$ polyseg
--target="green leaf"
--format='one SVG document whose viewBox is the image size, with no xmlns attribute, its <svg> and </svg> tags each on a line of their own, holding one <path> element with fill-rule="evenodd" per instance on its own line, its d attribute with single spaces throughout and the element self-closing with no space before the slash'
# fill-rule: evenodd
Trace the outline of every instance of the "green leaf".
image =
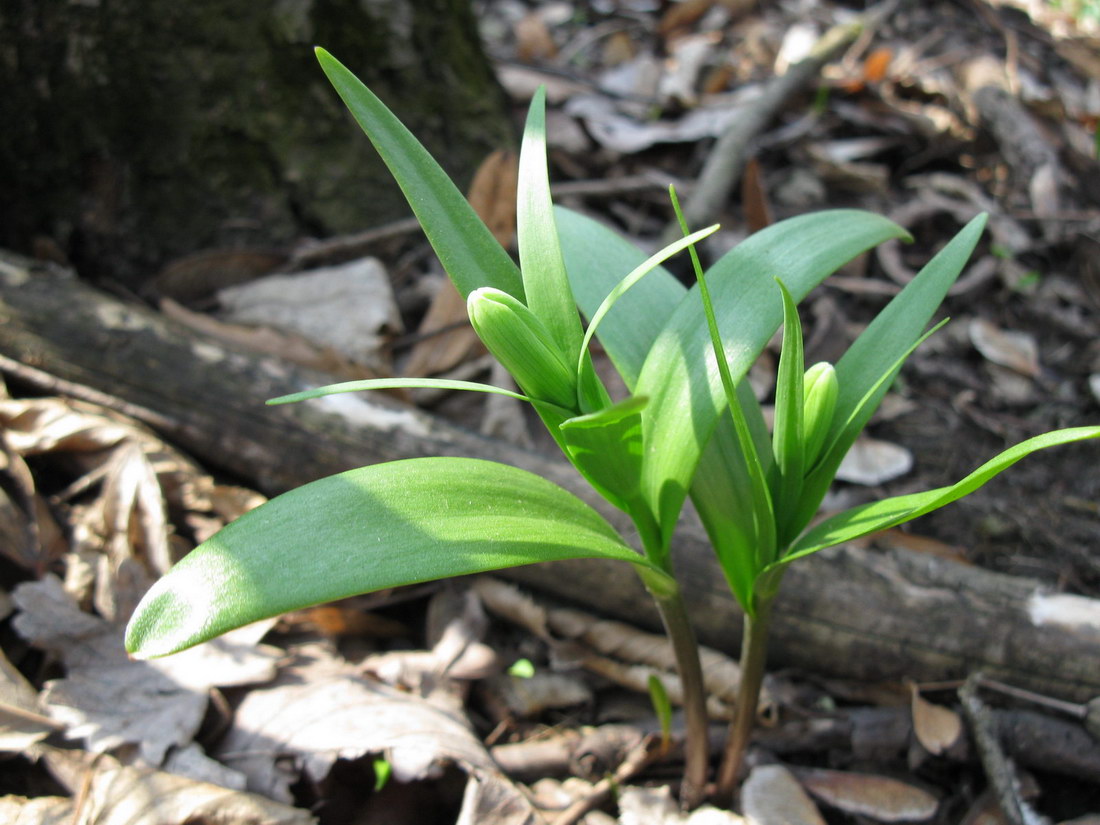
<svg viewBox="0 0 1100 825">
<path fill-rule="evenodd" d="M 513 391 L 487 384 L 451 379 L 400 377 L 383 379 L 366 379 L 337 383 L 281 396 L 267 400 L 267 405 L 279 405 L 299 402 L 336 394 L 366 391 L 375 391 L 422 388 L 461 391 L 474 391 L 502 395 L 527 402 L 533 401 L 527 396 Z"/>
<path fill-rule="evenodd" d="M 321 67 L 356 120 L 366 133 L 402 190 L 441 262 L 463 298 L 478 287 L 493 286 L 522 299 L 524 294 L 519 270 L 447 175 L 422 145 L 378 98 L 345 67 L 324 49 L 316 48 L 316 54 Z"/>
<path fill-rule="evenodd" d="M 825 548 L 849 541 L 902 524 L 953 502 L 978 489 L 991 479 L 1021 459 L 1039 450 L 1088 439 L 1100 437 L 1100 425 L 1059 430 L 1036 436 L 1018 444 L 1001 453 L 955 484 L 924 492 L 895 497 L 859 506 L 826 519 L 806 533 L 792 548 L 791 552 L 778 563 L 785 564 Z"/>
<path fill-rule="evenodd" d="M 921 338 L 927 325 L 960 273 L 978 241 L 988 218 L 983 214 L 970 221 L 873 320 L 837 363 L 838 396 L 832 424 L 822 456 L 806 481 L 798 522 L 802 527 L 812 518 L 829 487 L 842 460 L 880 403 L 890 385 L 892 377 Z"/>
<path fill-rule="evenodd" d="M 606 315 L 624 295 L 644 277 L 657 269 L 661 263 L 686 248 L 708 236 L 718 229 L 718 225 L 713 225 L 672 243 L 662 249 L 631 270 L 607 295 L 592 315 L 582 343 L 582 355 L 586 352 L 592 338 Z M 653 325 L 653 319 L 645 315 L 646 324 Z M 635 328 L 645 324 L 636 323 Z"/>
<path fill-rule="evenodd" d="M 569 283 L 558 237 L 550 191 L 546 153 L 545 126 L 545 88 L 540 87 L 531 102 L 523 135 L 519 163 L 516 225 L 520 262 L 527 305 L 546 327 L 569 364 L 576 363 L 581 349 L 582 331 L 576 305 Z"/>
<path fill-rule="evenodd" d="M 559 206 L 555 211 L 562 249 L 574 296 L 584 315 L 590 319 L 594 318 L 604 300 L 619 284 L 624 272 L 634 271 L 645 264 L 646 254 L 621 235 L 592 219 Z M 674 276 L 661 266 L 657 266 L 634 288 L 620 298 L 600 322 L 598 338 L 629 389 L 633 388 L 646 356 L 658 334 L 688 291 Z"/>
<path fill-rule="evenodd" d="M 641 397 L 632 397 L 594 413 L 572 418 L 562 423 L 559 430 L 571 462 L 602 496 L 624 512 L 633 514 L 638 504 L 638 484 L 641 473 L 642 449 L 641 412 L 647 401 Z"/>
<path fill-rule="evenodd" d="M 782 320 L 782 303 L 774 288 L 774 278 L 780 275 L 797 302 L 824 278 L 858 254 L 888 239 L 906 236 L 904 230 L 881 216 L 852 210 L 834 210 L 788 219 L 753 235 L 717 262 L 707 273 L 719 326 L 724 335 L 725 356 L 734 382 L 739 382 Z M 642 418 L 647 449 L 642 490 L 660 521 L 665 540 L 669 540 L 701 456 L 726 405 L 722 382 L 710 341 L 702 305 L 696 296 L 689 295 L 678 307 L 654 343 L 639 376 L 634 392 L 651 398 Z"/>
<path fill-rule="evenodd" d="M 805 464 L 805 445 L 803 435 L 803 416 L 804 394 L 803 390 L 804 360 L 801 324 L 795 302 L 781 280 L 777 280 L 783 303 L 783 342 L 777 375 L 775 413 L 773 430 L 774 476 L 773 492 L 778 546 L 783 547 L 792 538 L 791 517 L 795 511 L 801 494 Z"/>
<path fill-rule="evenodd" d="M 155 584 L 140 603 L 127 629 L 126 650 L 141 657 L 166 655 L 214 637 L 236 627 L 310 605 L 389 587 L 545 561 L 590 557 L 621 560 L 638 564 L 651 579 L 663 575 L 626 544 L 598 513 L 567 491 L 532 473 L 493 462 L 460 458 L 420 458 L 369 466 L 316 481 L 278 497 L 237 519 L 191 553 Z"/>
</svg>

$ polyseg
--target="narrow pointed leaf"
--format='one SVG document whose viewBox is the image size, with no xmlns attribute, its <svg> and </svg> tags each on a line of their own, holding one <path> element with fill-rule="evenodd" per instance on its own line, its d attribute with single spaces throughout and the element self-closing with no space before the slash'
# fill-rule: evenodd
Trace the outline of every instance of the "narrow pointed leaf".
<svg viewBox="0 0 1100 825">
<path fill-rule="evenodd" d="M 672 243 L 662 249 L 631 270 L 607 295 L 592 315 L 582 343 L 582 354 L 586 352 L 592 339 L 606 315 L 625 294 L 643 278 L 656 270 L 659 265 L 684 249 L 708 236 L 718 229 L 718 225 L 713 225 Z M 643 323 L 634 323 L 634 327 L 654 324 L 653 318 L 646 316 Z"/>
<path fill-rule="evenodd" d="M 779 279 L 779 287 L 783 303 L 783 341 L 777 376 L 775 414 L 773 433 L 773 451 L 775 456 L 773 493 L 778 543 L 782 548 L 792 536 L 788 535 L 790 519 L 797 505 L 803 483 L 805 448 L 803 437 L 803 387 L 804 359 L 801 326 L 796 305 L 788 290 Z"/>
<path fill-rule="evenodd" d="M 602 303 L 617 286 L 624 274 L 642 266 L 647 257 L 644 252 L 616 232 L 588 217 L 559 206 L 555 210 L 562 248 L 573 293 L 584 315 L 592 320 Z M 613 307 L 600 322 L 598 338 L 628 387 L 632 389 L 653 341 L 686 293 L 686 288 L 662 266 L 655 266 L 643 281 L 615 302 Z"/>
<path fill-rule="evenodd" d="M 503 388 L 476 382 L 451 379 L 399 377 L 397 378 L 356 380 L 328 385 L 273 398 L 267 401 L 267 405 L 279 405 L 293 403 L 338 394 L 367 391 L 379 391 L 397 389 L 432 389 L 462 391 L 474 391 L 502 395 L 531 403 L 530 398 L 522 394 Z"/>
<path fill-rule="evenodd" d="M 807 532 L 779 564 L 784 564 L 822 549 L 902 524 L 953 502 L 975 491 L 997 475 L 1028 455 L 1039 450 L 1088 439 L 1100 437 L 1100 425 L 1059 430 L 1036 436 L 1018 444 L 1001 453 L 955 484 L 924 492 L 895 497 L 859 506 L 828 518 Z"/>
<path fill-rule="evenodd" d="M 524 294 L 519 270 L 447 175 L 422 145 L 379 99 L 343 65 L 324 49 L 318 48 L 316 53 L 322 69 L 356 120 L 366 133 L 399 185 L 441 262 L 463 297 L 478 287 L 492 286 L 523 299 Z"/>
<path fill-rule="evenodd" d="M 517 203 L 517 239 L 527 307 L 546 325 L 558 347 L 570 364 L 576 363 L 580 351 L 582 332 L 576 304 L 571 291 L 559 240 L 549 186 L 545 132 L 545 88 L 539 88 L 531 102 L 524 131 L 520 154 Z"/>
<path fill-rule="evenodd" d="M 188 555 L 151 589 L 139 605 L 127 629 L 126 650 L 145 658 L 175 652 L 256 620 L 314 604 L 384 588 L 538 562 L 586 557 L 623 560 L 644 566 L 649 576 L 661 576 L 624 542 L 600 515 L 569 492 L 530 472 L 487 461 L 458 458 L 420 458 L 369 466 L 316 481 L 276 498 L 239 518 Z"/>
<path fill-rule="evenodd" d="M 782 320 L 782 303 L 774 288 L 774 277 L 781 276 L 796 301 L 852 257 L 888 239 L 906 236 L 903 229 L 883 217 L 852 210 L 833 210 L 790 219 L 774 225 L 749 238 L 717 262 L 707 273 L 721 330 L 726 337 L 725 354 L 734 382 L 739 382 Z M 722 383 L 711 347 L 701 303 L 690 295 L 678 307 L 654 343 L 639 376 L 635 391 L 651 399 L 643 415 L 647 451 L 642 488 L 669 539 L 702 453 L 726 404 Z"/>
</svg>

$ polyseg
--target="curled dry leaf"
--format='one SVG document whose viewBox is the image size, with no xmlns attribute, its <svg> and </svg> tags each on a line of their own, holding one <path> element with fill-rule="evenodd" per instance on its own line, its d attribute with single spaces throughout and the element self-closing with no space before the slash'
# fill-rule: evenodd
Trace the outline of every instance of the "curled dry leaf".
<svg viewBox="0 0 1100 825">
<path fill-rule="evenodd" d="M 968 326 L 968 334 L 972 343 L 982 356 L 994 364 L 1010 369 L 1022 375 L 1034 378 L 1041 372 L 1038 355 L 1038 347 L 1034 337 L 1024 332 L 1003 330 L 985 319 L 974 318 Z"/>
<path fill-rule="evenodd" d="M 73 820 L 73 800 L 62 797 L 38 797 L 29 799 L 21 796 L 7 795 L 0 798 L 0 820 L 11 825 L 69 825 Z"/>
<path fill-rule="evenodd" d="M 747 820 L 757 825 L 825 825 L 825 820 L 805 791 L 788 769 L 780 765 L 763 765 L 754 768 L 745 781 L 741 791 L 742 809 Z"/>
<path fill-rule="evenodd" d="M 828 805 L 849 814 L 868 817 L 884 823 L 925 821 L 935 815 L 939 800 L 923 789 L 888 777 L 823 769 L 805 769 L 798 772 L 798 779 L 811 794 Z"/>
<path fill-rule="evenodd" d="M 898 478 L 911 470 L 913 465 L 913 455 L 909 450 L 897 444 L 860 435 L 843 460 L 836 474 L 836 478 L 846 482 L 868 486 L 874 486 Z"/>
</svg>

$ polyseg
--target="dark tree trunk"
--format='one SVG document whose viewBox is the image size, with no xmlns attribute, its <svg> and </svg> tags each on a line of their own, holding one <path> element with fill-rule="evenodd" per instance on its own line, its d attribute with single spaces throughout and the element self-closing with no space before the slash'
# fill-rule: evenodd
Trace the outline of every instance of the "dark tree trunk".
<svg viewBox="0 0 1100 825">
<path fill-rule="evenodd" d="M 363 78 L 392 107 L 461 184 L 489 151 L 512 142 L 506 102 L 482 51 L 468 0 L 264 0 L 260 2 L 143 0 L 5 0 L 0 19 L 0 178 L 4 183 L 4 216 L 0 223 L 0 244 L 27 252 L 36 245 L 69 258 L 86 277 L 109 276 L 133 287 L 167 261 L 200 249 L 243 245 L 279 246 L 301 236 L 358 231 L 405 215 L 407 210 L 400 193 L 326 81 L 314 57 L 313 47 L 321 44 Z"/>
</svg>

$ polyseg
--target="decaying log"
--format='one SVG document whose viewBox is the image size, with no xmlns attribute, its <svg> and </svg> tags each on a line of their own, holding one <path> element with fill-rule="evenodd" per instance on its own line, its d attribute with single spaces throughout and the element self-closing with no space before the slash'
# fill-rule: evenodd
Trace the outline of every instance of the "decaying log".
<svg viewBox="0 0 1100 825">
<path fill-rule="evenodd" d="M 8 377 L 105 402 L 141 419 L 197 458 L 247 479 L 267 493 L 276 493 L 329 473 L 374 462 L 425 455 L 464 455 L 493 459 L 535 471 L 593 501 L 593 495 L 567 464 L 479 437 L 425 413 L 379 396 L 343 395 L 297 405 L 264 407 L 264 399 L 332 381 L 330 377 L 268 358 L 229 351 L 140 306 L 124 303 L 69 277 L 43 271 L 20 259 L 0 256 L 0 368 Z M 771 663 L 864 680 L 911 678 L 919 681 L 963 678 L 975 669 L 1007 683 L 1078 702 L 1100 695 L 1100 601 L 1048 592 L 1034 582 L 900 550 L 880 554 L 855 546 L 829 549 L 793 566 L 785 580 L 776 611 Z M 624 566 L 587 561 L 521 568 L 506 573 L 510 578 L 612 616 L 652 627 L 657 620 L 636 577 Z M 737 648 L 740 617 L 698 528 L 686 519 L 676 547 L 676 558 L 699 635 L 705 643 L 728 652 Z M 602 508 L 614 524 L 625 527 L 621 516 Z"/>
</svg>

